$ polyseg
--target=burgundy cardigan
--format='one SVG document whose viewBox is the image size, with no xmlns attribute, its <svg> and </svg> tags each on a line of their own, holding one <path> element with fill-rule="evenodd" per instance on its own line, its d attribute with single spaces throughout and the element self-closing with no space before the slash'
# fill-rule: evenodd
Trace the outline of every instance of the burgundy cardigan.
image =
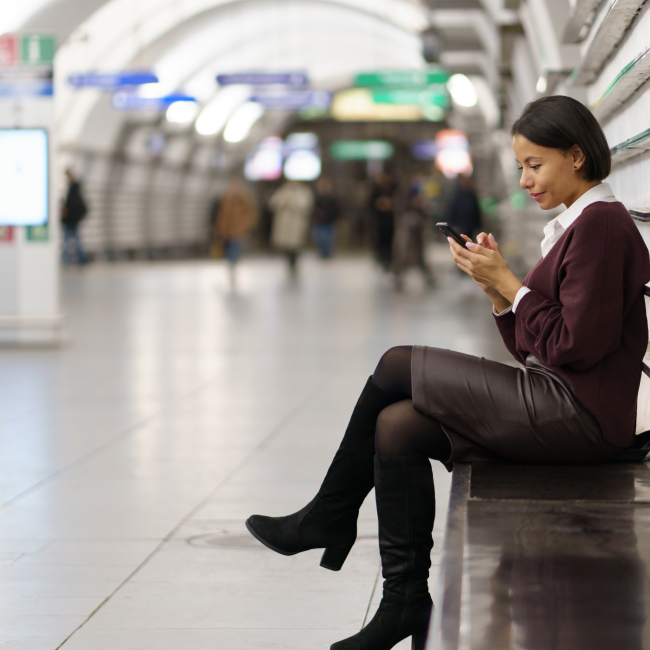
<svg viewBox="0 0 650 650">
<path fill-rule="evenodd" d="M 636 406 L 642 370 L 642 361 L 648 345 L 648 327 L 643 294 L 644 285 L 650 281 L 650 261 L 648 249 L 630 215 L 620 202 L 597 202 L 589 205 L 524 279 L 524 284 L 532 291 L 521 299 L 515 314 L 511 312 L 495 318 L 504 343 L 516 360 L 524 364 L 529 353 L 551 368 L 571 386 L 577 398 L 598 420 L 606 441 L 622 447 L 631 446 L 635 432 Z"/>
</svg>

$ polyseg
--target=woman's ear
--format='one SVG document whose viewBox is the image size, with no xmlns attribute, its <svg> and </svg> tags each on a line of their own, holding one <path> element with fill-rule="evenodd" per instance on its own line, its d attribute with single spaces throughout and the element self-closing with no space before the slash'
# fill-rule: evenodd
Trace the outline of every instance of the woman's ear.
<svg viewBox="0 0 650 650">
<path fill-rule="evenodd" d="M 573 162 L 573 166 L 574 170 L 578 170 L 582 168 L 585 161 L 585 157 L 583 152 L 578 145 L 574 145 L 571 150 L 571 155 Z"/>
</svg>

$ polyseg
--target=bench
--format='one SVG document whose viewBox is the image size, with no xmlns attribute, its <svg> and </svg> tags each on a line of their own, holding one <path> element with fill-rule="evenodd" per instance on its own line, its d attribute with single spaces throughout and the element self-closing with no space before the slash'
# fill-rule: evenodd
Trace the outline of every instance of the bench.
<svg viewBox="0 0 650 650">
<path fill-rule="evenodd" d="M 552 466 L 485 463 L 454 465 L 438 595 L 426 649 L 431 650 L 507 650 L 521 647 L 530 650 L 639 650 L 650 647 L 650 635 L 646 628 L 645 596 L 650 576 L 645 567 L 650 565 L 650 465 L 643 461 L 650 450 L 650 431 L 637 436 L 636 443 L 617 463 L 587 466 Z M 650 377 L 650 368 L 644 364 L 644 373 Z"/>
</svg>

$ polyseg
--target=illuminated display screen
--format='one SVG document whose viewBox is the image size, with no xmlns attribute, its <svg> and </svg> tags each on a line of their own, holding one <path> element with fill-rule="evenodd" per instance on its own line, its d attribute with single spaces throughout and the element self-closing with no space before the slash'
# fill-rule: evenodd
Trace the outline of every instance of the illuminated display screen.
<svg viewBox="0 0 650 650">
<path fill-rule="evenodd" d="M 283 143 L 281 139 L 277 137 L 269 137 L 264 139 L 251 155 L 247 158 L 245 166 L 245 177 L 249 180 L 253 181 L 268 180 L 276 180 L 282 175 L 283 167 Z"/>
<path fill-rule="evenodd" d="M 0 129 L 0 225 L 42 225 L 47 223 L 49 215 L 48 198 L 49 194 L 48 171 L 48 133 L 42 129 Z"/>
</svg>

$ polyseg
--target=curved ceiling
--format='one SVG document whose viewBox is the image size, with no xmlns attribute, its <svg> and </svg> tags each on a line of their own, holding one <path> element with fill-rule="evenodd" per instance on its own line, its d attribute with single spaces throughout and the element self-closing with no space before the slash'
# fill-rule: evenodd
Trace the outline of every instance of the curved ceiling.
<svg viewBox="0 0 650 650">
<path fill-rule="evenodd" d="M 190 0 L 174 5 L 177 11 L 172 11 L 169 4 L 146 0 L 125 19 L 124 0 L 112 0 L 73 33 L 57 54 L 56 72 L 57 94 L 57 124 L 60 142 L 66 146 L 84 140 L 89 144 L 98 137 L 107 146 L 125 115 L 107 112 L 105 95 L 93 90 L 74 91 L 65 82 L 69 74 L 86 70 L 115 70 L 130 67 L 153 68 L 159 77 L 163 91 L 186 90 L 206 103 L 217 91 L 215 76 L 218 72 L 257 69 L 305 70 L 317 86 L 331 87 L 346 85 L 355 70 L 382 67 L 419 67 L 424 65 L 418 33 L 425 15 L 409 0 L 390 0 L 382 2 L 322 0 Z M 95 112 L 101 112 L 102 120 L 90 119 Z M 91 126 L 102 123 L 101 133 Z"/>
</svg>

